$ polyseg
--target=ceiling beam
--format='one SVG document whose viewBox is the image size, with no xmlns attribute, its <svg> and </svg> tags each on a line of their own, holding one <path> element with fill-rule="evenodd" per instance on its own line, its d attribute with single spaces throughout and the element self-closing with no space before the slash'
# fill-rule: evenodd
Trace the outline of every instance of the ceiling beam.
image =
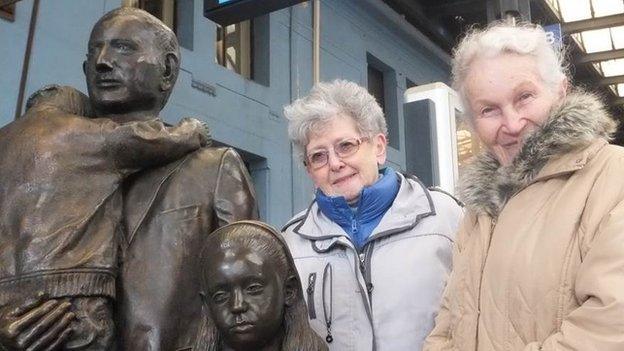
<svg viewBox="0 0 624 351">
<path fill-rule="evenodd" d="M 610 105 L 619 106 L 620 106 L 624 105 L 624 97 L 619 97 L 615 98 L 610 101 Z"/>
<path fill-rule="evenodd" d="M 610 60 L 624 58 L 624 48 L 615 50 L 585 54 L 581 54 L 574 60 L 576 64 L 582 64 Z"/>
<path fill-rule="evenodd" d="M 435 5 L 425 6 L 424 8 L 425 12 L 433 16 L 439 17 L 445 15 L 461 15 L 477 13 L 484 13 L 486 9 L 485 2 L 482 0 L 456 0 L 454 1 L 442 1 Z"/>
<path fill-rule="evenodd" d="M 588 19 L 570 22 L 566 22 L 562 23 L 562 29 L 566 34 L 577 33 L 583 31 L 589 30 L 600 29 L 617 26 L 624 25 L 624 13 L 622 14 L 618 14 L 607 16 Z"/>
<path fill-rule="evenodd" d="M 596 83 L 599 85 L 612 85 L 617 84 L 624 83 L 624 75 L 617 75 L 619 76 L 604 77 L 597 80 Z"/>
</svg>

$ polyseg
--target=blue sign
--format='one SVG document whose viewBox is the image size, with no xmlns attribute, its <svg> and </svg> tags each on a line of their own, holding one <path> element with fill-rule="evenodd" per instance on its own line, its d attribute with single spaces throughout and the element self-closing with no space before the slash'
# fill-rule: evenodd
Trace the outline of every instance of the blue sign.
<svg viewBox="0 0 624 351">
<path fill-rule="evenodd" d="M 554 47 L 558 50 L 562 48 L 563 44 L 561 26 L 559 23 L 555 23 L 557 24 L 548 25 L 543 27 L 546 33 L 548 42 Z"/>
</svg>

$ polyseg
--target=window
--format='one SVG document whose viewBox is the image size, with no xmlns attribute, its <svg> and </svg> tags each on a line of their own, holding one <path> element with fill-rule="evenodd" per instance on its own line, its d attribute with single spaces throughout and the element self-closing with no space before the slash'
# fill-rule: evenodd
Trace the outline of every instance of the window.
<svg viewBox="0 0 624 351">
<path fill-rule="evenodd" d="M 159 19 L 174 31 L 181 46 L 191 50 L 193 49 L 193 13 L 194 7 L 193 0 L 124 0 L 123 4 L 140 8 L 150 13 Z"/>
<path fill-rule="evenodd" d="M 399 134 L 398 115 L 397 82 L 395 70 L 370 54 L 367 54 L 367 59 L 368 65 L 367 69 L 368 77 L 368 90 L 370 94 L 374 96 L 384 112 L 388 130 L 388 144 L 395 149 L 400 150 Z"/>
<path fill-rule="evenodd" d="M 235 72 L 245 78 L 269 87 L 269 72 L 270 54 L 269 50 L 270 30 L 270 24 L 269 15 L 264 15 L 255 18 L 231 25 L 225 26 L 216 25 L 217 29 L 215 47 L 215 62 L 220 65 L 230 70 Z"/>
<path fill-rule="evenodd" d="M 217 25 L 216 52 L 216 62 L 220 65 L 225 67 L 239 74 L 247 79 L 253 79 L 252 64 L 253 51 L 252 38 L 253 29 L 251 21 L 247 20 L 242 22 L 226 26 Z"/>
<path fill-rule="evenodd" d="M 15 8 L 16 6 L 14 2 L 13 4 L 5 5 L 0 7 L 0 18 L 13 22 L 15 19 Z"/>
</svg>

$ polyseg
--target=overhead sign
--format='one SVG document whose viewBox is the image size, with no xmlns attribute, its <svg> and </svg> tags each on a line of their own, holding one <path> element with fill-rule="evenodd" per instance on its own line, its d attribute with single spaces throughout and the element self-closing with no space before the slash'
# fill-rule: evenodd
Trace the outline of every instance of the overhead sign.
<svg viewBox="0 0 624 351">
<path fill-rule="evenodd" d="M 558 23 L 550 25 L 548 25 L 544 26 L 543 28 L 546 33 L 548 42 L 558 50 L 563 46 L 562 34 L 561 25 Z"/>
<path fill-rule="evenodd" d="M 204 0 L 204 16 L 209 19 L 223 26 L 239 22 L 266 14 L 267 13 L 292 6 L 307 0 Z"/>
</svg>

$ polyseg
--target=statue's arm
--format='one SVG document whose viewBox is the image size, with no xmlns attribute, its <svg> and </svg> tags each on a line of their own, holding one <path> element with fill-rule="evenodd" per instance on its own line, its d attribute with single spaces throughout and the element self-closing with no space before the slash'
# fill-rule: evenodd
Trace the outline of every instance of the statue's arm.
<svg viewBox="0 0 624 351">
<path fill-rule="evenodd" d="M 214 210 L 218 220 L 218 227 L 238 220 L 258 218 L 258 211 L 255 192 L 249 173 L 239 155 L 232 149 L 228 149 L 223 155 L 220 162 L 215 191 L 214 200 Z"/>
<path fill-rule="evenodd" d="M 105 139 L 105 147 L 117 170 L 125 174 L 129 174 L 145 168 L 159 166 L 169 163 L 207 144 L 209 140 L 206 125 L 195 119 L 185 118 L 178 125 L 170 127 L 164 125 L 162 121 L 158 120 L 141 121 L 118 124 L 112 121 L 108 121 L 102 125 L 102 133 Z"/>
</svg>

